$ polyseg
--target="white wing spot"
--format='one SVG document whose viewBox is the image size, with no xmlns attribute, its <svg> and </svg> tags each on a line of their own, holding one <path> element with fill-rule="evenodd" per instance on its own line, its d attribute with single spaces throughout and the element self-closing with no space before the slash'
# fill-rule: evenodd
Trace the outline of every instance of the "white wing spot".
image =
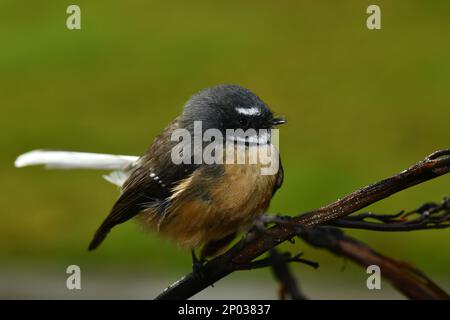
<svg viewBox="0 0 450 320">
<path fill-rule="evenodd" d="M 165 183 L 164 185 L 162 181 L 155 173 L 152 172 L 148 175 L 152 178 L 153 178 L 154 181 L 159 183 L 161 186 L 165 187 Z"/>
</svg>

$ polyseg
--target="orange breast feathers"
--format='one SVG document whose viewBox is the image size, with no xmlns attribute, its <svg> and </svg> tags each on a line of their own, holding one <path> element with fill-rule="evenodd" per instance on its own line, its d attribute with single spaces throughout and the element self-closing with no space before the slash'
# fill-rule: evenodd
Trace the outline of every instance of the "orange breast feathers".
<svg viewBox="0 0 450 320">
<path fill-rule="evenodd" d="M 156 216 L 153 210 L 144 211 L 140 216 L 140 220 L 145 222 L 146 226 L 157 230 L 183 247 L 197 247 L 214 240 L 220 239 L 232 233 L 246 230 L 251 226 L 256 218 L 266 212 L 271 200 L 276 181 L 276 175 L 261 175 L 261 163 L 254 164 L 239 164 L 205 165 L 196 170 L 192 175 L 175 186 L 172 195 L 169 200 L 171 204 L 163 215 Z"/>
</svg>

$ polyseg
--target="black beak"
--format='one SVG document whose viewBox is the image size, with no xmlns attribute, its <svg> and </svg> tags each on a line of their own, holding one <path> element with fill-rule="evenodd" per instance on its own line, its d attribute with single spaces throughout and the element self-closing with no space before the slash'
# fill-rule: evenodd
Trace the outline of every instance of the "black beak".
<svg viewBox="0 0 450 320">
<path fill-rule="evenodd" d="M 284 124 L 287 122 L 284 118 L 278 117 L 279 118 L 274 118 L 272 121 L 272 125 L 275 126 L 279 125 Z"/>
</svg>

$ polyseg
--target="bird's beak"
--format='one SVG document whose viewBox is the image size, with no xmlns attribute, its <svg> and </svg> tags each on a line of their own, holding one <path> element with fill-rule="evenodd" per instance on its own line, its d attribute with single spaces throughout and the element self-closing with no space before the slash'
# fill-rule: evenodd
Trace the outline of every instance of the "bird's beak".
<svg viewBox="0 0 450 320">
<path fill-rule="evenodd" d="M 287 122 L 284 118 L 278 117 L 279 118 L 274 118 L 272 121 L 272 125 L 275 126 L 279 125 L 284 124 Z"/>
</svg>

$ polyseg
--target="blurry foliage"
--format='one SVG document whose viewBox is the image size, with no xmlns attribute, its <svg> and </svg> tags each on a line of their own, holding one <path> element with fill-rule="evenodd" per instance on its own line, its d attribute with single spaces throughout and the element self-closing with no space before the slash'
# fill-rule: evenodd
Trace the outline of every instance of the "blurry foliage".
<svg viewBox="0 0 450 320">
<path fill-rule="evenodd" d="M 14 169 L 12 163 L 18 154 L 36 148 L 60 149 L 140 155 L 145 151 L 155 135 L 178 114 L 189 96 L 202 88 L 220 83 L 238 83 L 251 89 L 263 98 L 277 114 L 285 115 L 289 122 L 281 131 L 280 144 L 286 179 L 271 205 L 272 213 L 295 214 L 323 205 L 355 189 L 401 170 L 433 151 L 450 145 L 448 122 L 450 115 L 450 41 L 449 3 L 445 1 L 376 1 L 382 8 L 382 31 L 368 31 L 365 25 L 367 1 L 285 1 L 168 2 L 160 1 L 110 1 L 106 2 L 76 1 L 82 10 L 82 31 L 70 31 L 65 28 L 67 2 L 40 1 L 35 3 L 7 0 L 0 3 L 0 125 L 2 129 L 0 166 L 1 184 L 0 260 L 4 262 L 25 261 L 43 261 L 56 264 L 68 261 L 94 265 L 110 263 L 132 267 L 151 265 L 166 269 L 189 268 L 189 255 L 154 234 L 146 235 L 132 222 L 116 227 L 97 252 L 87 253 L 86 247 L 93 233 L 107 213 L 118 194 L 116 188 L 101 180 L 101 172 L 65 171 L 46 171 L 41 168 Z M 447 230 L 387 234 L 356 231 L 349 232 L 381 252 L 414 262 L 427 272 L 444 272 L 450 269 L 450 256 L 443 254 L 450 243 Z M 391 213 L 450 195 L 449 176 L 406 191 L 373 207 L 379 212 Z M 326 264 L 337 260 L 298 243 L 310 258 Z"/>
</svg>

